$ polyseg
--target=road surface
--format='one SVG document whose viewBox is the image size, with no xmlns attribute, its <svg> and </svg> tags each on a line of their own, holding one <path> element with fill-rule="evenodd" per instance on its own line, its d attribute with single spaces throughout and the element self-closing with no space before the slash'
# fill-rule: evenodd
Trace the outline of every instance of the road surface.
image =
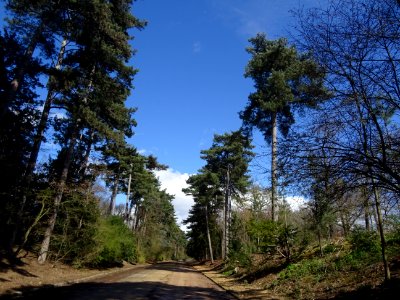
<svg viewBox="0 0 400 300">
<path fill-rule="evenodd" d="M 26 299 L 49 299 L 62 300 L 66 299 L 79 300 L 99 299 L 116 300 L 125 300 L 136 299 L 140 300 L 151 299 L 173 300 L 180 299 L 214 299 L 231 300 L 236 299 L 199 272 L 188 266 L 182 263 L 162 263 L 154 265 L 139 267 L 124 271 L 115 273 L 83 283 L 72 284 L 68 286 L 47 288 L 38 291 L 26 290 L 19 297 Z"/>
</svg>

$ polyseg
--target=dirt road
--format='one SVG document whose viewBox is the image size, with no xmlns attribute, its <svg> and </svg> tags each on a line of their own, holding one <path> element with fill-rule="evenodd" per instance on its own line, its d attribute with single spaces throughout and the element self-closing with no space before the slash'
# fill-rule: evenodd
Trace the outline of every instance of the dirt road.
<svg viewBox="0 0 400 300">
<path fill-rule="evenodd" d="M 145 299 L 161 299 L 165 300 L 186 299 L 220 299 L 227 300 L 236 299 L 199 272 L 184 264 L 176 263 L 161 263 L 153 265 L 140 267 L 125 271 L 116 273 L 91 280 L 87 282 L 74 284 L 61 287 L 52 287 L 36 290 L 31 289 L 21 290 L 21 294 L 7 297 L 7 299 L 54 299 L 58 300 L 69 299 L 75 300 L 80 299 L 86 300 L 93 299 L 123 300 L 134 299 L 144 300 Z M 0 299 L 6 299 L 1 296 Z"/>
</svg>

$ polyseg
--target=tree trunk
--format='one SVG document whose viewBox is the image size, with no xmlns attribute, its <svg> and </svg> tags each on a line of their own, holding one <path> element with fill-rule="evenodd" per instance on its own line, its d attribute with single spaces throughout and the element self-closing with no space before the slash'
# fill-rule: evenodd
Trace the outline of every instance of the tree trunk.
<svg viewBox="0 0 400 300">
<path fill-rule="evenodd" d="M 54 79 L 51 75 L 47 85 L 48 91 L 47 96 L 44 105 L 41 117 L 34 140 L 34 142 L 28 163 L 27 168 L 25 175 L 27 184 L 31 182 L 33 172 L 36 166 L 37 159 L 43 137 L 46 128 L 51 107 L 54 96 Z M 56 70 L 60 70 L 67 42 L 65 38 L 62 42 L 58 57 L 57 63 L 55 67 Z"/>
<path fill-rule="evenodd" d="M 133 230 L 135 230 L 136 231 L 138 223 L 138 206 L 139 206 L 137 202 L 135 205 L 134 213 L 133 224 L 132 223 Z"/>
<path fill-rule="evenodd" d="M 385 279 L 386 281 L 390 280 L 390 271 L 389 266 L 386 255 L 386 243 L 383 229 L 382 214 L 381 215 L 380 199 L 374 179 L 373 174 L 373 169 L 368 165 L 368 175 L 372 185 L 374 196 L 376 212 L 377 222 L 377 227 L 379 232 L 381 245 L 381 249 L 382 259 L 384 266 Z M 383 155 L 382 161 L 383 159 L 385 162 L 386 152 L 386 146 L 383 137 L 382 131 L 374 111 L 371 108 L 368 102 L 364 96 L 364 102 L 367 107 L 369 115 L 379 133 L 381 144 L 381 151 Z M 363 122 L 359 100 L 356 96 L 356 103 L 362 126 L 363 132 L 363 146 L 364 154 L 367 158 L 370 154 L 367 142 L 368 142 L 368 137 L 367 133 L 366 128 Z"/>
<path fill-rule="evenodd" d="M 81 119 L 77 117 L 77 120 L 74 120 L 74 126 L 69 145 L 65 159 L 63 168 L 60 179 L 57 193 L 54 200 L 54 205 L 53 212 L 50 218 L 48 227 L 46 228 L 44 239 L 42 243 L 41 249 L 39 253 L 38 262 L 43 263 L 46 261 L 51 237 L 53 231 L 57 216 L 59 207 L 62 199 L 68 175 L 69 167 L 71 163 L 76 142 L 79 134 L 80 128 Z M 93 67 L 88 85 L 86 89 L 86 93 L 82 100 L 83 105 L 87 103 L 88 96 L 92 87 L 93 80 L 92 78 L 94 73 L 95 67 Z"/>
<path fill-rule="evenodd" d="M 79 131 L 79 126 L 77 122 L 74 127 L 65 158 L 61 175 L 58 185 L 57 191 L 56 195 L 54 199 L 54 205 L 52 213 L 50 217 L 48 225 L 46 229 L 39 254 L 38 261 L 41 265 L 46 261 L 51 238 L 56 221 L 59 208 L 63 195 L 68 175 L 69 167 L 72 161 L 75 146 Z"/>
<path fill-rule="evenodd" d="M 318 241 L 320 252 L 320 257 L 324 256 L 323 255 L 322 242 L 322 237 L 321 228 L 319 224 L 317 230 Z"/>
<path fill-rule="evenodd" d="M 370 231 L 370 218 L 369 207 L 369 203 L 367 195 L 364 196 L 366 196 L 364 200 L 364 215 L 365 227 L 366 231 Z"/>
<path fill-rule="evenodd" d="M 32 180 L 33 173 L 36 167 L 37 159 L 40 149 L 41 144 L 46 126 L 47 126 L 48 118 L 54 96 L 54 89 L 53 84 L 54 78 L 51 76 L 48 81 L 47 88 L 48 86 L 48 91 L 46 99 L 44 105 L 41 117 L 34 140 L 34 141 L 25 173 L 25 191 L 23 196 L 22 211 L 26 202 L 26 193 L 29 188 L 30 184 Z M 56 70 L 60 70 L 67 41 L 65 38 L 62 42 L 58 57 L 57 63 L 55 67 Z"/>
<path fill-rule="evenodd" d="M 109 214 L 112 215 L 114 214 L 115 209 L 116 197 L 118 193 L 118 188 L 120 176 L 119 168 L 118 167 L 117 174 L 115 174 L 114 181 L 113 189 L 110 201 L 109 210 Z"/>
<path fill-rule="evenodd" d="M 272 119 L 272 131 L 271 154 L 271 218 L 273 222 L 277 221 L 276 209 L 277 199 L 277 114 L 273 112 Z"/>
<path fill-rule="evenodd" d="M 231 206 L 230 201 L 230 166 L 228 166 L 226 178 L 225 200 L 224 207 L 224 227 L 223 248 L 223 259 L 227 259 L 229 251 L 230 231 L 230 210 Z"/>
<path fill-rule="evenodd" d="M 49 113 L 54 94 L 51 85 L 52 78 L 50 76 L 48 86 L 48 92 L 42 114 L 40 122 L 34 139 L 34 143 L 32 149 L 24 176 L 23 182 L 22 193 L 22 198 L 20 207 L 17 214 L 17 218 L 9 244 L 10 249 L 12 249 L 14 245 L 15 241 L 20 225 L 23 213 L 24 212 L 28 194 L 33 177 L 33 173 L 36 166 L 36 163 L 44 131 L 46 127 Z M 61 66 L 63 55 L 65 50 L 66 42 L 65 38 L 62 43 L 57 62 L 55 69 L 59 70 Z M 30 49 L 34 45 L 30 45 L 27 50 L 26 55 L 32 56 L 31 50 L 32 51 L 34 50 Z M 17 76 L 23 76 L 23 73 Z M 24 72 L 23 70 L 20 72 Z"/>
<path fill-rule="evenodd" d="M 377 188 L 376 188 L 374 180 L 371 178 L 374 195 L 375 201 L 375 205 L 377 217 L 377 222 L 378 220 L 377 226 L 379 230 L 380 239 L 381 243 L 381 253 L 384 266 L 385 279 L 387 282 L 391 278 L 389 266 L 386 254 L 386 242 L 383 229 L 383 224 L 381 211 L 380 202 L 380 197 Z"/>
<path fill-rule="evenodd" d="M 225 260 L 227 255 L 226 254 L 226 218 L 226 214 L 227 214 L 226 210 L 226 206 L 225 201 L 226 203 L 226 198 L 225 196 L 225 200 L 223 208 L 223 220 L 222 224 L 223 224 L 222 232 L 221 249 L 222 259 Z"/>
<path fill-rule="evenodd" d="M 128 225 L 129 219 L 129 210 L 130 192 L 132 176 L 132 164 L 131 166 L 128 181 L 128 186 L 126 202 L 125 211 L 125 218 Z"/>
<path fill-rule="evenodd" d="M 344 237 L 347 237 L 348 235 L 348 224 L 344 216 L 344 214 L 341 210 L 340 213 L 340 218 L 342 225 L 343 233 Z"/>
<path fill-rule="evenodd" d="M 208 212 L 207 205 L 205 205 L 205 210 L 206 226 L 207 235 L 209 248 L 211 262 L 212 264 L 214 263 L 213 254 L 211 239 L 210 234 L 208 218 Z"/>
</svg>

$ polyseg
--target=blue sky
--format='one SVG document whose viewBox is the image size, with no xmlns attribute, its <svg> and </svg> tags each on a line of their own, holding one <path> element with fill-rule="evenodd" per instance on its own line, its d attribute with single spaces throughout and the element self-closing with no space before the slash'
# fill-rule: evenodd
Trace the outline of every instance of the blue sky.
<svg viewBox="0 0 400 300">
<path fill-rule="evenodd" d="M 246 106 L 248 96 L 253 90 L 252 81 L 243 77 L 245 67 L 250 57 L 245 50 L 248 45 L 248 39 L 260 32 L 265 32 L 270 39 L 287 37 L 293 23 L 290 10 L 302 7 L 319 6 L 328 0 L 155 0 L 136 0 L 133 7 L 133 14 L 137 17 L 148 21 L 148 26 L 142 31 L 131 31 L 135 37 L 131 45 L 138 51 L 130 63 L 139 70 L 134 81 L 135 88 L 127 102 L 128 106 L 138 108 L 135 118 L 138 123 L 134 137 L 128 141 L 144 154 L 152 154 L 158 157 L 160 162 L 169 166 L 169 170 L 157 173 L 164 189 L 175 196 L 174 203 L 178 222 L 185 218 L 192 203 L 192 199 L 181 192 L 189 175 L 194 173 L 203 166 L 204 162 L 200 158 L 200 151 L 211 146 L 214 134 L 221 134 L 238 129 L 242 125 L 237 113 Z M 258 152 L 269 151 L 264 142 L 256 133 L 254 142 Z M 267 185 L 268 174 L 262 174 L 254 167 L 252 174 L 256 180 Z M 0 18 L 5 15 L 0 1 Z M 268 169 L 269 158 L 261 162 Z M 119 202 L 125 201 L 125 195 L 119 195 Z"/>
<path fill-rule="evenodd" d="M 253 91 L 252 81 L 243 77 L 245 67 L 250 57 L 244 49 L 249 45 L 247 40 L 260 32 L 265 32 L 270 39 L 288 36 L 294 21 L 289 11 L 300 7 L 320 6 L 325 0 L 172 0 L 139 0 L 134 3 L 133 15 L 148 21 L 148 26 L 142 31 L 134 32 L 135 38 L 132 43 L 137 52 L 131 63 L 140 70 L 135 79 L 135 87 L 127 105 L 138 107 L 136 118 L 138 123 L 135 136 L 129 141 L 145 154 L 153 154 L 158 157 L 159 161 L 170 166 L 169 170 L 158 173 L 163 188 L 175 196 L 174 203 L 178 222 L 187 217 L 187 213 L 193 203 L 192 199 L 181 192 L 189 175 L 197 172 L 204 164 L 200 157 L 200 151 L 210 147 L 215 133 L 220 134 L 238 129 L 242 125 L 237 113 L 245 107 L 248 95 Z M 268 185 L 268 173 L 264 174 L 257 168 L 253 167 L 252 173 L 254 180 Z M 259 134 L 255 134 L 256 152 L 269 152 Z M 265 169 L 269 168 L 269 159 L 264 157 L 262 164 Z"/>
<path fill-rule="evenodd" d="M 137 52 L 131 63 L 140 70 L 134 81 L 135 88 L 127 104 L 138 107 L 136 135 L 129 141 L 144 153 L 156 155 L 162 163 L 169 165 L 174 170 L 185 173 L 195 173 L 203 164 L 200 158 L 200 150 L 210 148 L 214 133 L 220 134 L 238 129 L 242 125 L 237 113 L 246 105 L 248 95 L 253 89 L 251 80 L 243 78 L 244 69 L 250 57 L 245 50 L 248 45 L 248 39 L 261 31 L 266 33 L 268 38 L 274 39 L 288 34 L 292 20 L 289 11 L 302 5 L 318 5 L 319 1 L 280 0 L 169 0 L 139 0 L 134 3 L 133 15 L 150 22 L 143 31 L 134 32 L 135 38 L 132 43 Z"/>
</svg>

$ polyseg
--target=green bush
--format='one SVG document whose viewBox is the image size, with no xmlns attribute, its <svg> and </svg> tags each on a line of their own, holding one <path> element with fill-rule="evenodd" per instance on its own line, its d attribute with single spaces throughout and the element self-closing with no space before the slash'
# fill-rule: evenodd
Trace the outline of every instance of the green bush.
<svg viewBox="0 0 400 300">
<path fill-rule="evenodd" d="M 271 220 L 265 219 L 252 219 L 247 226 L 247 232 L 255 247 L 256 252 L 266 253 L 275 248 L 277 242 L 278 232 L 279 229 L 277 224 Z"/>
<path fill-rule="evenodd" d="M 97 267 L 108 267 L 120 264 L 124 261 L 130 262 L 132 263 L 137 261 L 137 255 L 135 239 L 133 234 L 120 217 L 116 216 L 112 216 L 100 220 L 98 232 L 96 238 L 97 246 L 97 250 L 87 264 Z"/>
<path fill-rule="evenodd" d="M 388 231 L 387 240 L 388 245 L 395 245 L 399 246 L 400 244 L 400 217 L 398 216 L 389 216 L 386 221 L 386 226 Z"/>
<path fill-rule="evenodd" d="M 326 245 L 323 249 L 323 253 L 326 254 L 332 253 L 337 251 L 337 247 L 333 244 L 330 244 Z"/>
<path fill-rule="evenodd" d="M 305 260 L 299 263 L 289 264 L 284 270 L 279 273 L 279 279 L 297 279 L 308 276 L 312 275 L 316 275 L 326 273 L 327 267 L 327 263 L 323 259 L 317 258 L 315 259 Z"/>
<path fill-rule="evenodd" d="M 100 217 L 100 213 L 96 199 L 91 197 L 86 198 L 78 191 L 72 191 L 64 195 L 64 200 L 61 205 L 53 233 L 49 257 L 55 260 L 59 260 L 78 267 L 82 266 L 87 258 L 96 250 L 96 238 L 98 221 Z"/>
<path fill-rule="evenodd" d="M 377 233 L 373 231 L 367 231 L 363 229 L 358 228 L 353 231 L 349 237 L 349 241 L 351 245 L 353 252 L 358 253 L 363 252 L 371 254 L 375 254 L 380 252 L 380 248 L 379 239 Z"/>
<path fill-rule="evenodd" d="M 252 263 L 251 258 L 249 253 L 243 249 L 241 249 L 237 251 L 231 251 L 229 254 L 229 265 L 234 268 L 238 266 L 247 268 L 251 266 Z"/>
</svg>

